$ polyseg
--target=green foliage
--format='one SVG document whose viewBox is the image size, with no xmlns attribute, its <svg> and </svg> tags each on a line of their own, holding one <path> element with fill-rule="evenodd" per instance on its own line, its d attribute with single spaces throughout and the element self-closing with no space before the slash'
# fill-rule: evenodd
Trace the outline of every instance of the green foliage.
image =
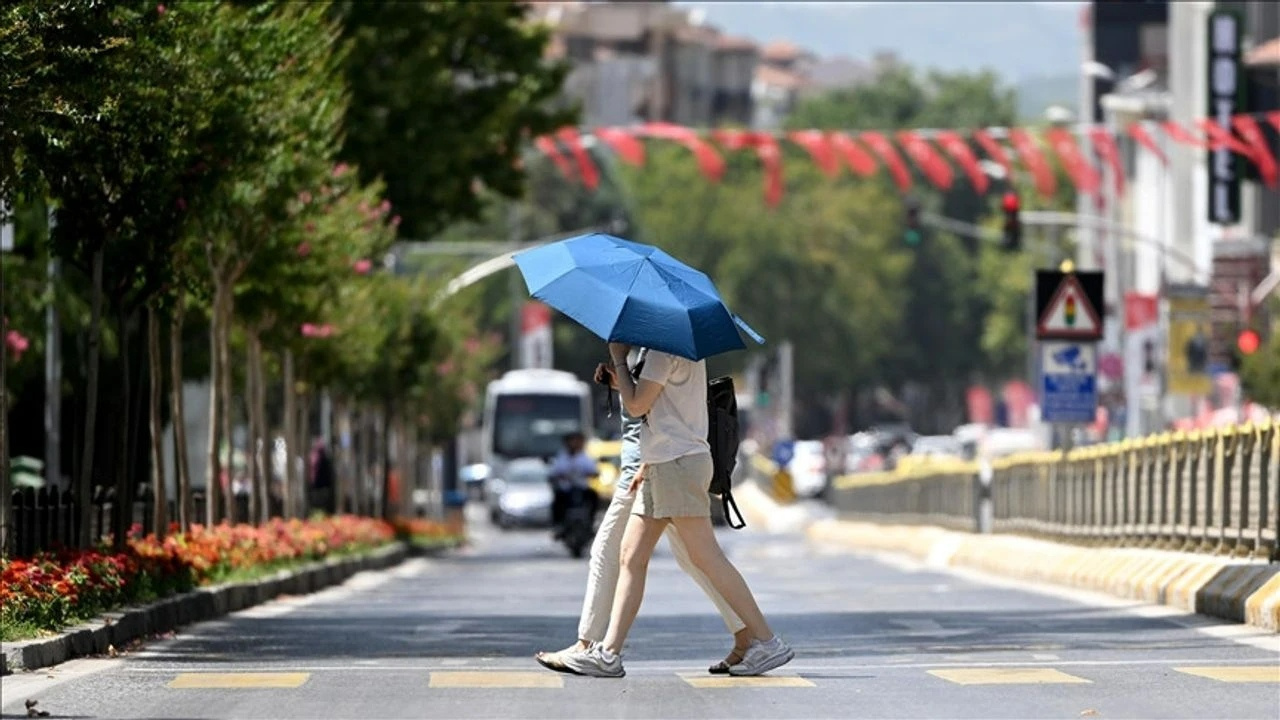
<svg viewBox="0 0 1280 720">
<path fill-rule="evenodd" d="M 526 139 L 575 122 L 577 113 L 551 107 L 567 73 L 567 66 L 543 60 L 548 31 L 526 21 L 527 5 L 513 2 L 451 2 L 376 3 L 351 1 L 335 3 L 334 13 L 352 50 L 344 68 L 353 97 L 346 116 L 347 135 L 342 157 L 358 166 L 364 179 L 384 178 L 389 198 L 403 215 L 402 237 L 426 240 L 452 221 L 479 217 L 484 203 L 475 191 L 477 184 L 508 198 L 522 193 L 523 174 L 517 161 Z"/>
</svg>

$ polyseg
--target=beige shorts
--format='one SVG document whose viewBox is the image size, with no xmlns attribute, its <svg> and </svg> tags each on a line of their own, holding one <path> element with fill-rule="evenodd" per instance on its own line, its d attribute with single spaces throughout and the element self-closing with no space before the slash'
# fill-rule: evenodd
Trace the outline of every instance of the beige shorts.
<svg viewBox="0 0 1280 720">
<path fill-rule="evenodd" d="M 708 489 L 713 470 L 711 455 L 705 453 L 697 453 L 661 463 L 646 465 L 644 480 L 641 484 L 632 514 L 655 518 L 696 517 L 708 517 L 710 513 L 710 501 Z"/>
</svg>

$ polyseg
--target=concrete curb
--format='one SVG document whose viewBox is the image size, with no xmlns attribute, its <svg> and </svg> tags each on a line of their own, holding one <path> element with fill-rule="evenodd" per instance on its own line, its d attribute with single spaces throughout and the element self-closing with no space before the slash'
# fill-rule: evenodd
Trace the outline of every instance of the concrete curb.
<svg viewBox="0 0 1280 720">
<path fill-rule="evenodd" d="M 1247 624 L 1280 633 L 1280 564 L 1142 548 L 1112 548 L 1082 547 L 1011 535 L 975 535 L 926 526 L 899 526 L 837 520 L 820 520 L 809 525 L 806 532 L 811 540 L 863 550 L 905 553 L 939 567 L 966 567 L 1024 580 L 1044 582 L 1104 592 L 1123 598 L 1175 607 L 1195 613 Z"/>
<path fill-rule="evenodd" d="M 198 588 L 189 592 L 159 600 L 151 604 L 107 613 L 94 621 L 68 629 L 55 637 L 4 643 L 0 661 L 0 675 L 52 666 L 74 658 L 107 653 L 109 645 L 121 648 L 133 640 L 224 615 L 269 601 L 282 594 L 303 595 L 343 582 L 358 572 L 388 568 L 402 562 L 412 551 L 406 543 L 396 542 L 363 555 L 326 559 L 251 582 Z"/>
</svg>

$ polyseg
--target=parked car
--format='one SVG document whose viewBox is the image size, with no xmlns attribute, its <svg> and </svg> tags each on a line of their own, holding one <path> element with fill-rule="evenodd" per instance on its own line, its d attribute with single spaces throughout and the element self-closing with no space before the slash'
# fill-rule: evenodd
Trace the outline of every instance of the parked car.
<svg viewBox="0 0 1280 720">
<path fill-rule="evenodd" d="M 549 480 L 549 465 L 539 458 L 520 458 L 507 463 L 499 475 L 490 479 L 487 486 L 488 506 L 491 520 L 504 529 L 516 526 L 550 526 L 553 494 Z"/>
<path fill-rule="evenodd" d="M 827 484 L 827 468 L 825 447 L 822 441 L 814 440 L 795 441 L 793 456 L 786 468 L 792 479 L 793 489 L 799 497 L 816 497 L 822 494 Z"/>
</svg>

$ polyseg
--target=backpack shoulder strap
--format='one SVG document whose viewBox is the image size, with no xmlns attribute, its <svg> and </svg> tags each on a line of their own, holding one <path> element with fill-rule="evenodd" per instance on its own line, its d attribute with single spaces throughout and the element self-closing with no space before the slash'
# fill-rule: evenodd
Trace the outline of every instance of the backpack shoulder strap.
<svg viewBox="0 0 1280 720">
<path fill-rule="evenodd" d="M 726 491 L 721 497 L 724 515 L 726 521 L 731 529 L 739 530 L 745 527 L 746 523 L 737 505 L 732 496 L 732 492 Z M 734 520 L 733 515 L 737 515 L 737 520 L 736 525 Z M 731 508 L 733 514 L 730 513 Z"/>
</svg>

